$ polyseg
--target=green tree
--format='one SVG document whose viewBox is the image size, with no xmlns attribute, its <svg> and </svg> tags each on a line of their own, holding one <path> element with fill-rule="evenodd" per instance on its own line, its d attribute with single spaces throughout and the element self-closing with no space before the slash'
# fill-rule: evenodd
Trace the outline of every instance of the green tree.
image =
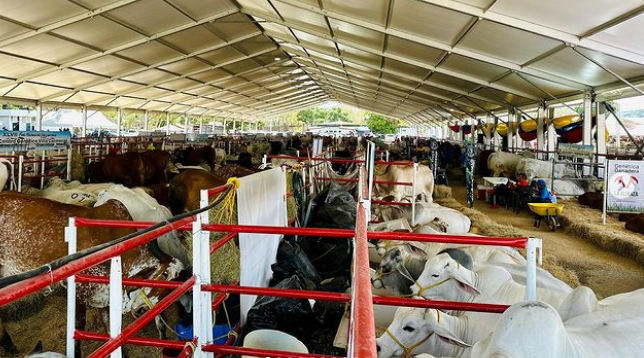
<svg viewBox="0 0 644 358">
<path fill-rule="evenodd" d="M 327 122 L 338 122 L 336 121 L 345 122 L 352 122 L 352 118 L 351 120 L 350 115 L 345 109 L 339 107 L 335 107 L 328 110 L 326 110 L 325 117 Z"/>
<path fill-rule="evenodd" d="M 397 133 L 400 126 L 397 120 L 390 120 L 383 116 L 378 114 L 372 113 L 367 113 L 365 116 L 367 126 L 373 133 L 380 134 L 392 134 Z"/>
</svg>

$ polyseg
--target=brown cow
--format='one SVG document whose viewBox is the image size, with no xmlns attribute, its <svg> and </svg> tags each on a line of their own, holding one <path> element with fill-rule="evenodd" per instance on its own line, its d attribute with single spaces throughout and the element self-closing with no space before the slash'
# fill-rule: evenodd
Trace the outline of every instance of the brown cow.
<svg viewBox="0 0 644 358">
<path fill-rule="evenodd" d="M 140 155 L 143 161 L 145 172 L 145 176 L 143 185 L 151 185 L 164 183 L 168 182 L 167 174 L 166 170 L 170 161 L 170 155 L 167 151 L 159 150 L 151 150 L 149 151 L 141 152 Z"/>
<path fill-rule="evenodd" d="M 195 148 L 191 146 L 181 150 L 176 150 L 174 154 L 174 160 L 176 163 L 180 163 L 185 166 L 198 166 L 203 164 L 207 164 L 210 168 L 210 170 L 213 170 L 216 159 L 216 154 L 215 149 L 209 146 L 206 146 L 195 149 Z"/>
<path fill-rule="evenodd" d="M 214 188 L 226 184 L 226 180 L 207 171 L 194 169 L 189 169 L 179 174 L 170 181 L 169 191 L 170 205 L 171 212 L 175 215 L 188 211 L 194 210 L 199 208 L 200 196 L 200 190 Z"/>
<path fill-rule="evenodd" d="M 134 187 L 143 185 L 145 181 L 145 176 L 146 172 L 143 160 L 139 153 L 132 152 L 120 155 L 116 154 L 109 154 L 101 161 L 91 163 L 88 167 L 88 176 L 91 182 L 99 183 L 102 182 L 110 182 L 122 184 L 128 187 Z"/>
<path fill-rule="evenodd" d="M 60 203 L 42 198 L 11 192 L 2 192 L 0 198 L 0 276 L 5 277 L 34 269 L 67 255 L 67 245 L 64 241 L 64 229 L 68 224 L 68 217 L 81 217 L 95 219 L 132 220 L 125 206 L 118 201 L 110 200 L 103 205 L 95 208 L 90 208 Z M 134 276 L 151 279 L 172 279 L 182 267 L 180 263 L 165 261 L 161 263 L 150 252 L 146 246 L 128 251 L 122 255 L 122 264 L 124 275 L 130 277 Z M 105 308 L 109 302 L 108 285 L 81 285 L 77 289 L 78 304 L 77 327 L 84 330 L 86 305 L 98 308 Z M 124 236 L 134 231 L 130 229 L 95 228 L 79 227 L 78 232 L 78 251 L 90 248 Z M 10 337 L 0 320 L 0 344 L 7 353 L 18 353 Z M 109 274 L 109 266 L 104 264 L 88 269 L 86 273 L 105 276 Z M 125 305 L 134 312 L 143 307 L 144 302 L 139 298 Z M 159 291 L 145 291 L 147 297 L 153 302 L 159 300 Z M 105 319 L 107 311 L 103 309 L 102 314 Z"/>
<path fill-rule="evenodd" d="M 603 206 L 603 194 L 598 192 L 591 192 L 582 194 L 578 198 L 578 202 L 582 205 L 588 206 L 594 209 L 602 210 Z"/>
<path fill-rule="evenodd" d="M 227 164 L 214 171 L 214 174 L 224 179 L 228 179 L 232 177 L 241 177 L 253 174 L 258 172 L 262 170 L 256 169 L 252 169 L 246 168 L 242 166 L 233 164 Z"/>
<path fill-rule="evenodd" d="M 625 222 L 625 228 L 630 231 L 641 234 L 644 234 L 644 214 L 639 214 Z"/>
</svg>

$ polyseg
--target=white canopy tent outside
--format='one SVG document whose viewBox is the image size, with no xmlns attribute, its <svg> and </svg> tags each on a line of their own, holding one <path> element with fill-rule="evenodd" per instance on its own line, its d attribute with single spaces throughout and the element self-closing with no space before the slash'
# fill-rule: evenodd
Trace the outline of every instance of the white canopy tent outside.
<svg viewBox="0 0 644 358">
<path fill-rule="evenodd" d="M 43 117 L 43 122 L 42 124 L 43 130 L 57 130 L 60 128 L 82 128 L 82 113 L 79 111 L 63 109 L 64 110 L 53 111 Z M 102 130 L 117 130 L 117 125 L 109 120 L 104 114 L 99 111 L 88 111 L 87 128 L 90 132 L 95 129 Z"/>
</svg>

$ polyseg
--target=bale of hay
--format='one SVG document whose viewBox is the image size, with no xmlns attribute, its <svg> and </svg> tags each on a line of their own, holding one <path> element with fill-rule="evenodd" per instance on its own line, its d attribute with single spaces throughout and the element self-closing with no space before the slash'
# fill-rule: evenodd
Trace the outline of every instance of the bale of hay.
<svg viewBox="0 0 644 358">
<path fill-rule="evenodd" d="M 85 177 L 85 165 L 82 153 L 78 150 L 72 150 L 71 171 L 71 179 L 80 181 L 84 183 Z"/>
<path fill-rule="evenodd" d="M 453 198 L 437 199 L 436 202 L 437 204 L 457 210 L 468 216 L 472 222 L 472 231 L 470 232 L 486 236 L 505 237 L 511 238 L 514 237 L 527 237 L 528 235 L 521 230 L 509 225 L 502 225 L 493 220 L 488 216 L 475 209 L 465 207 Z M 550 255 L 543 254 L 543 268 L 548 271 L 554 276 L 574 288 L 580 285 L 579 279 L 574 271 L 564 268 L 557 262 L 556 258 Z M 525 255 L 524 250 L 519 250 L 524 257 Z"/>
<path fill-rule="evenodd" d="M 451 187 L 444 185 L 437 185 L 434 187 L 433 198 L 438 199 L 451 198 L 452 196 L 452 191 Z"/>
<path fill-rule="evenodd" d="M 626 230 L 623 223 L 609 216 L 605 225 L 601 222 L 601 212 L 597 210 L 586 207 L 580 204 L 574 200 L 562 200 L 561 203 L 565 204 L 565 209 L 559 217 L 561 225 L 564 227 L 566 232 L 572 235 L 589 241 L 601 248 L 618 254 L 624 257 L 635 260 L 639 263 L 644 264 L 644 238 L 640 235 Z"/>
</svg>

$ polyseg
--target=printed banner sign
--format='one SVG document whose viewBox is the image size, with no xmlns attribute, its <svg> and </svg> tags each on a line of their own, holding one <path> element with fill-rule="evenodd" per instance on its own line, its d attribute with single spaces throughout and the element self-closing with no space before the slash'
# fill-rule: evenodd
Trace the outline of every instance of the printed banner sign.
<svg viewBox="0 0 644 358">
<path fill-rule="evenodd" d="M 580 157 L 585 158 L 591 158 L 594 154 L 594 149 L 593 145 L 584 145 L 568 143 L 559 143 L 558 148 L 560 155 L 567 155 Z"/>
<path fill-rule="evenodd" d="M 607 183 L 607 212 L 616 213 L 642 213 L 644 209 L 644 161 L 609 160 L 607 166 L 608 166 Z"/>
<path fill-rule="evenodd" d="M 0 131 L 0 152 L 20 152 L 34 150 L 38 151 L 43 150 L 69 149 L 71 140 L 71 133 L 68 131 L 9 131 Z"/>
</svg>

